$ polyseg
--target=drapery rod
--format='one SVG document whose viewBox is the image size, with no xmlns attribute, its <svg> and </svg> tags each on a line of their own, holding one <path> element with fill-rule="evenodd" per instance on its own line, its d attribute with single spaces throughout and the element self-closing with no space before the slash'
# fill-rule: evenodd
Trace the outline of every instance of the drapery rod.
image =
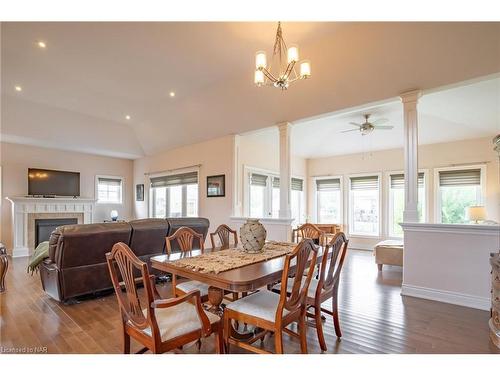
<svg viewBox="0 0 500 375">
<path fill-rule="evenodd" d="M 167 173 L 179 170 L 191 168 L 196 167 L 200 167 L 203 165 L 201 164 L 194 164 L 196 165 L 191 165 L 177 168 L 165 170 L 152 172 L 148 172 L 144 173 L 145 176 L 157 174 Z"/>
</svg>

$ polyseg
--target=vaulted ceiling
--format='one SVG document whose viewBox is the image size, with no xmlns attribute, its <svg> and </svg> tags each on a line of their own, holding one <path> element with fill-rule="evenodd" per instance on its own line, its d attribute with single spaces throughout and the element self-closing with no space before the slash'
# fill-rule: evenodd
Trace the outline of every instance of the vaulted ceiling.
<svg viewBox="0 0 500 375">
<path fill-rule="evenodd" d="M 285 41 L 299 43 L 301 57 L 311 59 L 313 78 L 294 84 L 286 93 L 272 88 L 258 88 L 253 85 L 254 53 L 261 48 L 271 53 L 276 23 L 137 23 L 1 23 L 1 135 L 3 141 L 32 144 L 128 158 L 136 158 L 183 145 L 266 127 L 282 121 L 291 121 L 397 96 L 401 92 L 415 88 L 428 89 L 494 73 L 500 72 L 500 23 L 283 23 Z M 36 45 L 42 39 L 48 46 L 43 50 Z M 21 93 L 13 89 L 17 84 L 22 87 Z"/>
</svg>

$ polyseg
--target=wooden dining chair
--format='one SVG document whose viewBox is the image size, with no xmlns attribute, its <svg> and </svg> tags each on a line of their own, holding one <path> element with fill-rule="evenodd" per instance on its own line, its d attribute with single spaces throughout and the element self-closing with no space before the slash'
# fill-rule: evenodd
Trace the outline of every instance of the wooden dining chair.
<svg viewBox="0 0 500 375">
<path fill-rule="evenodd" d="M 332 316 L 336 335 L 339 339 L 342 335 L 340 327 L 338 308 L 338 291 L 340 280 L 340 275 L 347 251 L 349 241 L 343 232 L 338 232 L 325 247 L 320 267 L 320 274 L 319 279 L 313 279 L 310 284 L 307 294 L 307 316 L 314 319 L 319 343 L 322 350 L 326 352 L 327 348 L 323 332 L 321 312 L 326 313 Z M 320 305 L 331 298 L 332 300 L 332 311 L 325 309 Z M 282 286 L 279 284 L 272 289 L 275 293 L 281 293 Z M 291 286 L 288 286 L 288 293 L 292 292 Z M 313 308 L 314 312 L 309 312 Z"/>
<path fill-rule="evenodd" d="M 174 234 L 165 238 L 166 242 L 167 254 L 171 255 L 172 249 L 172 242 L 177 241 L 180 250 L 183 254 L 189 256 L 193 249 L 194 241 L 197 241 L 202 254 L 204 251 L 204 242 L 203 235 L 196 232 L 192 229 L 188 227 L 180 227 Z M 194 290 L 199 290 L 200 292 L 202 301 L 205 302 L 208 300 L 208 285 L 198 281 L 192 280 L 183 282 L 178 284 L 175 273 L 172 277 L 172 285 L 174 296 L 180 296 L 189 293 Z"/>
<path fill-rule="evenodd" d="M 303 239 L 312 239 L 315 244 L 319 245 L 323 245 L 323 241 L 325 232 L 312 223 L 305 223 L 296 229 L 296 239 L 295 237 L 296 242 L 300 242 Z"/>
<path fill-rule="evenodd" d="M 180 297 L 166 299 L 162 299 L 156 288 L 154 275 L 149 274 L 147 264 L 139 259 L 126 244 L 120 242 L 114 245 L 111 252 L 106 254 L 107 263 L 115 292 L 117 297 L 122 320 L 123 346 L 123 354 L 129 354 L 131 337 L 145 346 L 136 353 L 143 353 L 148 350 L 154 353 L 160 353 L 173 350 L 215 333 L 216 337 L 216 348 L 217 354 L 223 352 L 222 332 L 222 323 L 217 315 L 203 310 L 199 291 L 193 291 Z M 138 294 L 137 283 L 138 279 L 142 281 L 145 292 L 145 305 L 143 309 Z"/>
<path fill-rule="evenodd" d="M 237 232 L 226 225 L 222 224 L 217 227 L 216 231 L 210 234 L 211 244 L 213 249 L 216 248 L 216 243 L 215 239 L 217 235 L 218 236 L 221 249 L 228 249 L 231 245 L 230 240 L 231 234 L 233 237 L 233 246 L 236 247 L 238 243 L 238 237 Z"/>
<path fill-rule="evenodd" d="M 284 332 L 300 338 L 301 352 L 307 354 L 306 321 L 306 294 L 312 277 L 317 256 L 317 248 L 311 239 L 305 239 L 298 244 L 292 252 L 285 257 L 283 272 L 281 280 L 282 288 L 279 295 L 265 289 L 253 294 L 228 304 L 224 312 L 224 343 L 227 351 L 231 344 L 257 353 L 270 353 L 251 344 L 263 338 L 267 332 L 274 332 L 275 353 L 283 353 L 283 346 L 282 337 Z M 231 327 L 234 320 L 261 328 L 264 330 L 248 341 L 241 341 L 232 336 Z M 298 322 L 298 333 L 285 328 L 293 322 Z M 308 269 L 308 273 L 303 281 L 302 274 Z M 291 293 L 287 294 L 287 287 L 291 285 Z M 288 276 L 293 273 L 298 276 L 292 278 Z"/>
</svg>

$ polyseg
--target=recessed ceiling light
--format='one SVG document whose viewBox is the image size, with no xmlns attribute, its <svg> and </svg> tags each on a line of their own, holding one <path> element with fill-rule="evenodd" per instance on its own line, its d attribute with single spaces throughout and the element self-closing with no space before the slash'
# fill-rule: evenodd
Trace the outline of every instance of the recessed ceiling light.
<svg viewBox="0 0 500 375">
<path fill-rule="evenodd" d="M 38 47 L 43 48 L 41 49 L 45 49 L 47 46 L 45 42 L 43 41 L 38 41 L 37 43 Z"/>
<path fill-rule="evenodd" d="M 131 118 L 131 116 L 129 115 L 127 115 L 125 116 L 126 120 L 130 120 Z"/>
<path fill-rule="evenodd" d="M 22 91 L 22 87 L 18 85 L 17 86 L 16 84 L 15 89 L 17 92 L 21 92 Z"/>
<path fill-rule="evenodd" d="M 175 97 L 175 92 L 172 91 L 169 93 L 170 97 Z"/>
</svg>

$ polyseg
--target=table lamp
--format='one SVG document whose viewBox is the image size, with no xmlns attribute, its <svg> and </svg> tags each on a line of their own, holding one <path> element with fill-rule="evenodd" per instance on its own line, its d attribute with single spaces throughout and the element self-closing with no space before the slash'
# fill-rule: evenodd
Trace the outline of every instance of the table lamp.
<svg viewBox="0 0 500 375">
<path fill-rule="evenodd" d="M 486 218 L 486 211 L 484 206 L 470 206 L 466 208 L 466 216 L 469 221 L 474 221 L 475 225 L 479 223 L 479 221 L 484 221 Z"/>
<path fill-rule="evenodd" d="M 112 221 L 117 221 L 118 217 L 118 213 L 117 210 L 112 210 L 110 214 Z"/>
</svg>

